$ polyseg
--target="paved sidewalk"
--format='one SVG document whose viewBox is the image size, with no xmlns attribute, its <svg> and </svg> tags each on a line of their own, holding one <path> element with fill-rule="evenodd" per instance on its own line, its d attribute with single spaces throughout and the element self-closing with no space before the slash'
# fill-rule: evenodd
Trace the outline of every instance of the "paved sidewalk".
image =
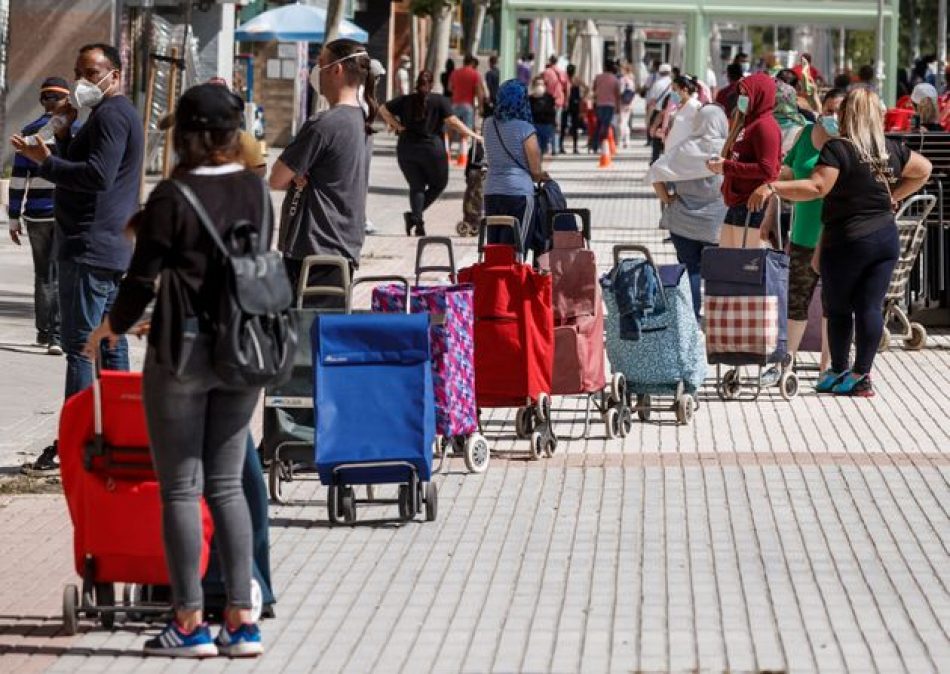
<svg viewBox="0 0 950 674">
<path fill-rule="evenodd" d="M 926 672 L 946 670 L 950 661 L 950 459 L 950 336 L 936 334 L 922 353 L 894 349 L 877 360 L 876 399 L 843 400 L 811 394 L 807 371 L 801 397 L 790 403 L 768 392 L 757 402 L 721 403 L 708 385 L 691 427 L 675 426 L 668 414 L 635 426 L 627 439 L 607 440 L 599 423 L 582 439 L 581 399 L 558 400 L 559 455 L 533 463 L 514 436 L 510 411 L 493 410 L 485 415 L 494 456 L 485 476 L 468 475 L 457 458 L 438 479 L 440 507 L 436 523 L 391 524 L 394 507 L 361 507 L 358 527 L 328 528 L 324 488 L 307 478 L 289 485 L 294 505 L 270 508 L 278 619 L 263 623 L 267 654 L 256 662 L 170 662 L 139 657 L 142 640 L 155 629 L 127 624 L 111 633 L 87 626 L 76 638 L 57 636 L 62 585 L 70 581 L 71 528 L 61 496 L 0 496 L 0 671 L 91 671 L 486 672 L 665 671 Z M 0 465 L 8 466 L 53 435 L 62 362 L 28 353 L 29 259 L 0 243 L 0 367 L 11 374 L 0 398 Z M 639 146 L 603 171 L 587 156 L 560 158 L 550 165 L 573 206 L 593 209 L 595 249 L 606 268 L 613 243 L 646 242 L 662 261 L 673 257 L 656 226 L 658 210 L 650 189 L 642 184 L 646 154 Z M 409 272 L 415 247 L 400 234 L 404 195 L 389 139 L 381 139 L 374 161 L 370 213 L 382 233 L 368 239 L 366 273 Z M 434 207 L 426 225 L 433 234 L 452 234 L 460 213 L 461 171 L 453 169 L 448 197 Z M 456 240 L 460 259 L 473 258 L 472 240 Z"/>
</svg>

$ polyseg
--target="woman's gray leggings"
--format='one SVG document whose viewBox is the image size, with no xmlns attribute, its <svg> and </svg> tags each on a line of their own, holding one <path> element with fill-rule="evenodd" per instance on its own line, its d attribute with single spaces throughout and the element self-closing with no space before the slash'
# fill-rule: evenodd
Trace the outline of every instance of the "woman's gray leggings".
<svg viewBox="0 0 950 674">
<path fill-rule="evenodd" d="M 212 371 L 210 343 L 197 340 L 183 376 L 177 377 L 165 367 L 154 362 L 154 350 L 149 350 L 144 368 L 143 396 L 153 459 L 159 482 L 163 505 L 163 535 L 175 609 L 202 609 L 203 595 L 199 570 L 203 538 L 199 497 L 204 494 L 214 521 L 216 542 L 222 563 L 229 605 L 238 608 L 251 608 L 252 538 L 250 516 L 241 480 L 247 446 L 248 426 L 261 389 L 227 388 Z"/>
</svg>

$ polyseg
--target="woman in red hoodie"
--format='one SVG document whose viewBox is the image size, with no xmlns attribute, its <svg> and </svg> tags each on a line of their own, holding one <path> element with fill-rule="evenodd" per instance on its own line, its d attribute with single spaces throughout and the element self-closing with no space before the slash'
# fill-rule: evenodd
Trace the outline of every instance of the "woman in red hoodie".
<svg viewBox="0 0 950 674">
<path fill-rule="evenodd" d="M 759 186 L 776 180 L 781 166 L 781 131 L 773 115 L 776 93 L 776 82 L 765 73 L 757 73 L 740 80 L 738 85 L 737 118 L 733 131 L 722 152 L 722 156 L 709 159 L 706 166 L 714 173 L 724 175 L 722 193 L 728 209 L 718 245 L 728 248 L 743 248 L 743 231 L 746 225 L 757 230 L 749 233 L 745 247 L 758 247 L 761 243 L 758 230 L 764 216 L 764 211 L 750 212 L 746 205 L 750 196 Z"/>
</svg>

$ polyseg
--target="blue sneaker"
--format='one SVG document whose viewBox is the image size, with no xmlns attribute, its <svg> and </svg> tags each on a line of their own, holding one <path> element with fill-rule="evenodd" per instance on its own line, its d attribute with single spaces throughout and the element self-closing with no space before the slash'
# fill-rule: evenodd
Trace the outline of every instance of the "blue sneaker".
<svg viewBox="0 0 950 674">
<path fill-rule="evenodd" d="M 838 396 L 867 397 L 872 397 L 875 395 L 869 374 L 862 375 L 850 372 L 849 376 L 843 378 L 833 389 L 833 393 Z"/>
<path fill-rule="evenodd" d="M 815 386 L 816 393 L 830 393 L 841 381 L 847 377 L 849 370 L 839 373 L 829 369 L 821 374 L 818 381 Z"/>
<path fill-rule="evenodd" d="M 218 655 L 218 648 L 216 647 L 207 624 L 202 624 L 189 634 L 182 631 L 174 618 L 166 626 L 159 635 L 145 642 L 144 651 L 145 655 L 154 655 L 170 657 L 186 657 L 197 658 L 212 657 Z"/>
<path fill-rule="evenodd" d="M 231 657 L 253 657 L 261 655 L 263 651 L 260 628 L 256 623 L 242 624 L 242 625 L 233 632 L 225 625 L 223 625 L 215 641 L 219 654 Z"/>
</svg>

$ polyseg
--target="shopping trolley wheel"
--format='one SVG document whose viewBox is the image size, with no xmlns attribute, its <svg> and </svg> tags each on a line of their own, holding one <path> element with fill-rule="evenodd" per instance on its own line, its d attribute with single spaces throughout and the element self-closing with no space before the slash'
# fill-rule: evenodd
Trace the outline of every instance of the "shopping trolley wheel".
<svg viewBox="0 0 950 674">
<path fill-rule="evenodd" d="M 927 332 L 925 327 L 919 323 L 914 322 L 910 324 L 910 338 L 904 342 L 904 348 L 907 350 L 920 350 L 925 347 L 927 340 Z"/>
<path fill-rule="evenodd" d="M 550 432 L 546 434 L 543 445 L 544 456 L 548 458 L 553 457 L 557 449 L 557 438 L 554 434 Z"/>
<path fill-rule="evenodd" d="M 637 414 L 640 421 L 649 421 L 651 414 L 651 396 L 648 394 L 637 394 Z"/>
<path fill-rule="evenodd" d="M 399 510 L 400 519 L 404 521 L 408 521 L 412 519 L 414 515 L 410 501 L 410 490 L 408 484 L 400 484 L 398 488 L 398 493 L 397 502 Z"/>
<path fill-rule="evenodd" d="M 284 462 L 276 459 L 270 462 L 268 477 L 270 495 L 272 500 L 279 505 L 286 505 L 286 501 L 283 494 L 282 485 L 286 478 L 286 468 Z"/>
<path fill-rule="evenodd" d="M 424 502 L 425 500 L 425 518 L 427 522 L 432 522 L 436 520 L 437 514 L 438 499 L 437 488 L 434 482 L 430 482 L 426 484 Z"/>
<path fill-rule="evenodd" d="M 111 583 L 97 583 L 94 587 L 96 607 L 111 608 L 115 606 L 115 596 L 114 585 Z M 115 622 L 115 613 L 104 611 L 99 614 L 99 623 L 106 629 L 113 629 Z"/>
<path fill-rule="evenodd" d="M 612 439 L 619 437 L 619 418 L 620 414 L 617 408 L 611 406 L 607 411 L 604 418 L 605 430 L 607 438 Z"/>
<path fill-rule="evenodd" d="M 353 487 L 344 487 L 341 492 L 340 503 L 343 522 L 347 524 L 353 524 L 356 520 L 356 514 L 355 493 Z"/>
<path fill-rule="evenodd" d="M 797 374 L 791 370 L 787 370 L 780 376 L 779 385 L 782 397 L 786 400 L 790 400 L 796 397 L 799 391 L 799 380 Z"/>
<path fill-rule="evenodd" d="M 618 372 L 612 375 L 610 386 L 610 397 L 612 402 L 617 403 L 621 403 L 625 402 L 626 396 L 626 383 L 624 375 Z"/>
<path fill-rule="evenodd" d="M 693 415 L 695 402 L 692 395 L 688 394 L 683 394 L 677 398 L 675 411 L 677 422 L 681 424 L 686 425 L 691 422 Z"/>
<path fill-rule="evenodd" d="M 544 450 L 544 437 L 542 433 L 538 431 L 534 431 L 531 435 L 530 440 L 530 454 L 532 459 L 538 460 L 543 456 Z"/>
<path fill-rule="evenodd" d="M 490 460 L 490 448 L 485 438 L 479 433 L 473 433 L 464 441 L 464 459 L 466 467 L 470 472 L 477 473 L 482 473 L 487 470 Z"/>
<path fill-rule="evenodd" d="M 327 497 L 328 521 L 333 525 L 337 525 L 339 522 L 341 508 L 340 505 L 341 496 L 340 489 L 337 485 L 332 484 L 328 486 Z"/>
<path fill-rule="evenodd" d="M 631 433 L 633 426 L 633 416 L 629 407 L 625 405 L 620 408 L 618 415 L 618 425 L 620 437 L 624 438 Z"/>
<path fill-rule="evenodd" d="M 534 406 L 534 412 L 538 424 L 551 421 L 551 396 L 545 392 L 540 392 Z"/>
<path fill-rule="evenodd" d="M 529 438 L 534 430 L 535 426 L 535 421 L 533 409 L 528 407 L 522 407 L 517 409 L 515 421 L 516 433 L 517 438 L 522 439 Z"/>
<path fill-rule="evenodd" d="M 891 342 L 891 333 L 889 329 L 885 326 L 882 331 L 882 332 L 878 347 L 878 352 L 884 352 L 889 350 Z"/>
<path fill-rule="evenodd" d="M 463 219 L 457 223 L 456 227 L 456 231 L 459 236 L 468 236 L 468 232 L 469 230 L 468 225 Z"/>
<path fill-rule="evenodd" d="M 76 634 L 78 630 L 79 620 L 79 590 L 77 586 L 73 584 L 65 585 L 63 596 L 63 631 L 65 636 L 72 636 Z"/>
<path fill-rule="evenodd" d="M 737 369 L 730 369 L 723 375 L 720 383 L 719 392 L 720 397 L 724 400 L 734 400 L 739 396 L 741 383 Z"/>
</svg>

